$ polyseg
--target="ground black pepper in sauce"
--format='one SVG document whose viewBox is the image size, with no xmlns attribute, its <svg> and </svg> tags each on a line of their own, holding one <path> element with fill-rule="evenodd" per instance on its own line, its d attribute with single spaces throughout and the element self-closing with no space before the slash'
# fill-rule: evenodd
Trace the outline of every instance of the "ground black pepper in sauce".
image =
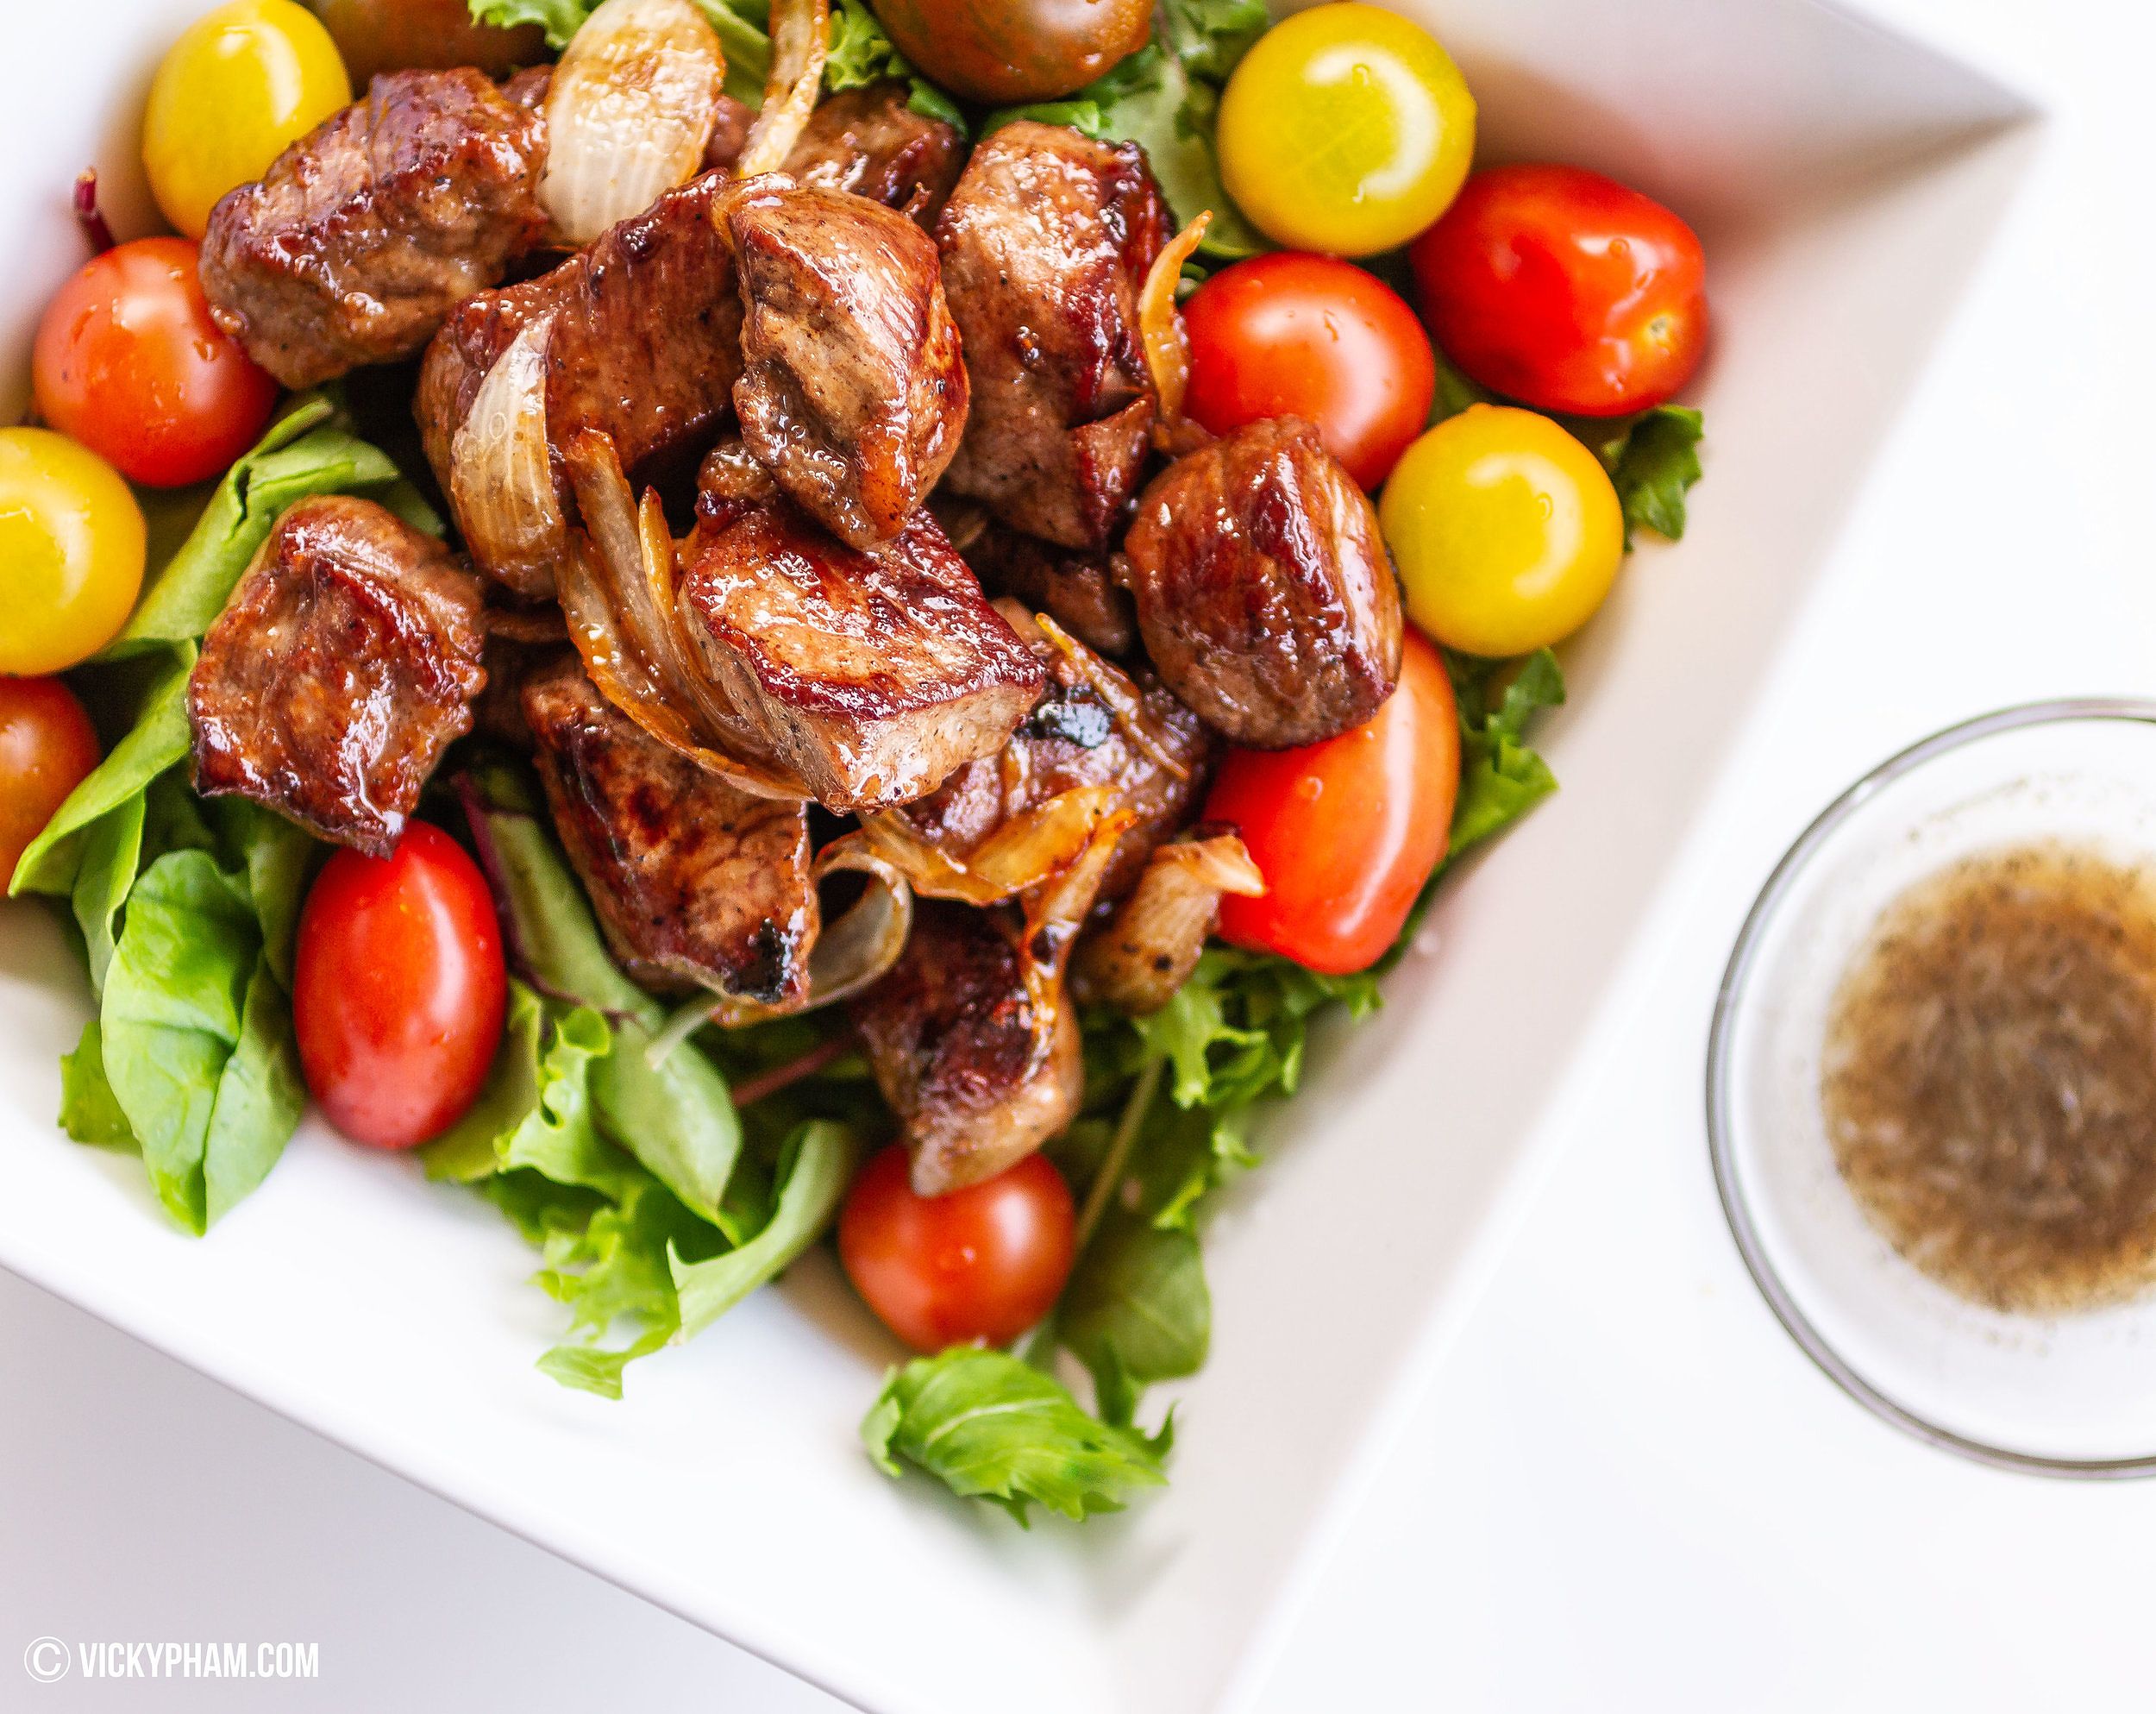
<svg viewBox="0 0 2156 1714">
<path fill-rule="evenodd" d="M 2074 847 L 2040 844 L 1977 855 L 1916 884 L 1890 905 L 1839 984 L 1830 1008 L 1821 1089 L 1827 1133 L 1839 1169 L 1866 1213 L 1905 1258 L 1956 1293 L 2004 1310 L 2050 1313 L 2119 1302 L 2156 1284 L 2156 876 Z"/>
</svg>

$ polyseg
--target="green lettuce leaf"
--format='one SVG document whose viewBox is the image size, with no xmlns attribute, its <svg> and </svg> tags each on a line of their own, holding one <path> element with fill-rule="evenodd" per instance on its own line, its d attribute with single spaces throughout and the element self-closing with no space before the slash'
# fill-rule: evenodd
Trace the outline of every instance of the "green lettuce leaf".
<svg viewBox="0 0 2156 1714">
<path fill-rule="evenodd" d="M 1601 438 L 1583 433 L 1610 474 L 1623 508 L 1628 548 L 1635 528 L 1649 528 L 1672 542 L 1681 538 L 1687 524 L 1686 493 L 1703 474 L 1697 449 L 1703 436 L 1703 417 L 1697 409 L 1664 404 L 1626 420 L 1614 433 L 1604 425 Z"/>
<path fill-rule="evenodd" d="M 329 399 L 317 392 L 297 399 L 217 483 L 191 534 L 149 583 L 129 622 L 97 658 L 110 661 L 199 638 L 219 614 L 253 556 L 287 506 L 300 499 L 323 493 L 360 494 L 384 500 L 420 528 L 439 533 L 442 523 L 402 480 L 395 464 L 378 449 L 350 432 L 348 420 Z"/>
<path fill-rule="evenodd" d="M 557 52 L 565 47 L 597 5 L 599 0 L 469 0 L 469 12 L 476 22 L 510 28 L 529 24 L 537 24 L 543 29 L 548 45 Z"/>
<path fill-rule="evenodd" d="M 612 962 L 583 892 L 535 814 L 487 796 L 506 783 L 492 775 L 465 795 L 467 816 L 498 896 L 509 942 L 526 976 L 542 994 L 602 1014 L 614 1030 L 614 1050 L 593 1064 L 591 1086 L 600 1123 L 609 1138 L 630 1152 L 690 1209 L 738 1242 L 750 1235 L 753 1217 L 727 1195 L 741 1157 L 742 1132 L 724 1080 L 708 1058 L 693 1044 L 680 1043 L 655 1065 L 648 1051 L 666 1021 L 664 1008 L 628 979 Z"/>
<path fill-rule="evenodd" d="M 950 95 L 919 74 L 893 42 L 865 0 L 835 0 L 830 15 L 831 41 L 823 78 L 824 90 L 832 94 L 888 78 L 904 81 L 910 86 L 909 105 L 914 111 L 953 125 L 962 135 L 968 130 L 964 114 Z"/>
<path fill-rule="evenodd" d="M 618 1398 L 624 1367 L 677 1336 L 681 1320 L 668 1259 L 677 1239 L 708 1249 L 714 1234 L 649 1171 L 601 1134 L 592 1085 L 592 1068 L 614 1052 L 612 1031 L 599 1012 L 547 999 L 518 981 L 511 984 L 504 1038 L 479 1098 L 461 1121 L 421 1152 L 429 1177 L 470 1184 L 496 1203 L 545 1258 L 536 1282 L 571 1312 L 566 1338 L 538 1359 L 542 1369 L 561 1381 Z M 624 1322 L 631 1336 L 625 1347 L 606 1344 Z"/>
<path fill-rule="evenodd" d="M 72 1140 L 86 1145 L 139 1151 L 139 1143 L 105 1077 L 100 1024 L 94 1016 L 86 1022 L 77 1049 L 61 1058 L 62 1102 L 57 1121 Z"/>
<path fill-rule="evenodd" d="M 545 1266 L 536 1278 L 543 1289 L 571 1311 L 567 1336 L 537 1360 L 542 1371 L 562 1384 L 618 1398 L 625 1366 L 662 1347 L 680 1334 L 680 1304 L 672 1274 L 672 1257 L 685 1246 L 699 1254 L 713 1247 L 717 1234 L 647 1173 L 630 1179 L 618 1199 L 592 1205 L 580 1224 L 565 1190 L 587 1203 L 592 1193 L 558 1184 L 529 1171 L 488 1182 L 511 1195 L 540 1197 L 550 1227 L 542 1241 Z M 636 1332 L 629 1345 L 609 1348 L 604 1342 L 624 1321 Z"/>
<path fill-rule="evenodd" d="M 196 656 L 191 643 L 177 647 L 151 681 L 134 725 L 70 795 L 23 853 L 9 886 L 11 894 L 32 892 L 66 895 L 75 889 L 82 859 L 82 842 L 75 837 L 94 822 L 142 795 L 153 781 L 187 755 L 191 739 L 185 702 L 188 676 Z M 116 886 L 122 898 L 134 878 L 130 873 L 123 883 L 111 878 L 102 883 L 108 888 Z"/>
<path fill-rule="evenodd" d="M 106 976 L 99 1020 L 100 1060 L 111 1096 L 139 1145 L 160 1200 L 178 1223 L 199 1234 L 260 1182 L 296 1127 L 305 1105 L 286 1001 L 264 957 L 260 929 L 243 871 L 224 871 L 209 851 L 188 850 L 166 853 L 150 866 L 134 888 Z"/>
<path fill-rule="evenodd" d="M 599 1135 L 590 1088 L 591 1064 L 612 1052 L 613 1034 L 603 1016 L 589 1008 L 548 1002 L 521 982 L 511 982 L 504 1037 L 478 1101 L 456 1124 L 420 1152 L 429 1177 L 468 1183 L 499 1173 L 530 1168 L 561 1185 L 583 1187 L 619 1200 L 638 1172 L 636 1163 Z"/>
<path fill-rule="evenodd" d="M 787 1144 L 776 1171 L 777 1202 L 763 1229 L 736 1248 L 703 1261 L 685 1262 L 677 1253 L 668 1259 L 680 1303 L 680 1338 L 693 1335 L 782 1271 L 819 1239 L 837 1213 L 852 1177 L 859 1151 L 854 1133 L 843 1126 L 822 1121 L 804 1125 Z"/>
<path fill-rule="evenodd" d="M 1565 696 L 1564 680 L 1555 656 L 1546 648 L 1519 663 L 1492 707 L 1489 694 L 1502 664 L 1451 654 L 1447 660 L 1459 703 L 1462 733 L 1462 776 L 1451 831 L 1447 861 L 1510 825 L 1556 789 L 1556 781 L 1543 759 L 1523 742 L 1527 723 L 1537 713 L 1562 705 Z"/>
<path fill-rule="evenodd" d="M 81 931 L 94 995 L 102 995 L 106 974 L 116 945 L 116 925 L 119 913 L 135 880 L 142 858 L 147 794 L 135 792 L 82 830 L 72 900 L 72 913 Z"/>
<path fill-rule="evenodd" d="M 1206 1359 L 1211 1335 L 1211 1303 L 1197 1236 L 1187 1228 L 1165 1228 L 1149 1221 L 1113 1210 L 1091 1237 L 1058 1306 L 1056 1322 L 1062 1340 L 1092 1372 L 1101 1415 L 1116 1426 L 1130 1426 L 1144 1385 L 1196 1373 Z"/>
<path fill-rule="evenodd" d="M 905 1460 L 938 1478 L 957 1495 L 990 1499 L 1025 1525 L 1031 1503 L 1074 1520 L 1120 1509 L 1130 1492 L 1165 1484 L 1166 1433 L 1153 1440 L 1086 1415 L 1057 1380 L 1006 1353 L 958 1347 L 893 1370 L 861 1427 L 864 1447 L 881 1469 L 897 1478 Z"/>
<path fill-rule="evenodd" d="M 1557 421 L 1596 455 L 1611 478 L 1622 509 L 1628 550 L 1636 529 L 1648 528 L 1672 541 L 1681 539 L 1687 523 L 1687 492 L 1703 474 L 1697 449 L 1704 435 L 1702 413 L 1695 408 L 1665 404 L 1631 416 L 1614 419 L 1557 417 Z M 1476 404 L 1503 403 L 1500 397 L 1465 377 L 1441 352 L 1438 354 L 1438 385 L 1430 419 L 1432 425 Z"/>
</svg>

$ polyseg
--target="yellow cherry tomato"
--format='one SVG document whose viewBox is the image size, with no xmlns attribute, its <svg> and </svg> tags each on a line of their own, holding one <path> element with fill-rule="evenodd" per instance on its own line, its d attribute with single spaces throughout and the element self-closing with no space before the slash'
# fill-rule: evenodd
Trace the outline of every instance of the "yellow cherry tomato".
<svg viewBox="0 0 2156 1714">
<path fill-rule="evenodd" d="M 1359 257 L 1401 246 L 1432 224 L 1451 203 L 1468 173 L 1474 147 L 1476 104 L 1459 71 L 1436 39 L 1399 15 L 1351 0 L 1299 12 L 1263 35 L 1238 66 L 1224 92 L 1217 124 L 1223 184 L 1244 212 L 1269 237 L 1288 248 Z"/>
<path fill-rule="evenodd" d="M 145 524 L 133 493 L 114 468 L 74 441 L 46 429 L 0 428 L 0 675 L 47 675 L 73 665 L 103 648 L 124 624 L 139 592 L 145 564 Z"/>
<path fill-rule="evenodd" d="M 1477 405 L 1426 431 L 1401 457 L 1387 482 L 1380 505 L 1381 524 L 1399 568 L 1409 615 L 1429 635 L 1456 650 L 1486 656 L 1512 656 L 1556 643 L 1580 627 L 1607 598 L 1624 554 L 1622 510 L 1610 479 L 1593 453 L 1551 418 L 1518 408 Z"/>
<path fill-rule="evenodd" d="M 260 178 L 280 152 L 352 99 L 349 80 L 335 45 L 321 22 L 293 0 L 230 0 L 191 25 L 167 53 L 154 79 L 145 116 L 143 156 L 151 190 L 166 218 L 189 238 L 201 238 L 215 203 L 234 187 Z"/>
</svg>

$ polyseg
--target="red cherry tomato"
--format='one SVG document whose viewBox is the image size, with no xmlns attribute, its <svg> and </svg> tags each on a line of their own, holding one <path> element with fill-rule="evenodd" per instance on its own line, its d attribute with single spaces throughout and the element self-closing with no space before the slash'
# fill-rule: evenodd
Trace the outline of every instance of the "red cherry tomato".
<svg viewBox="0 0 2156 1714">
<path fill-rule="evenodd" d="M 1275 951 L 1321 973 L 1344 974 L 1367 968 L 1394 943 L 1413 901 L 1445 850 L 1459 773 L 1458 719 L 1449 678 L 1434 647 L 1410 630 L 1398 688 L 1365 725 L 1315 744 L 1277 752 L 1232 749 L 1222 760 L 1203 818 L 1236 826 L 1268 886 L 1263 896 L 1224 898 L 1219 930 L 1225 939 L 1245 949 Z"/>
<path fill-rule="evenodd" d="M 1600 174 L 1563 166 L 1513 166 L 1491 168 L 1472 177 L 1451 207 L 1410 249 L 1422 310 L 1442 349 L 1468 376 L 1496 392 L 1544 410 L 1595 417 L 1626 414 L 1664 401 L 1689 380 L 1703 355 L 1708 330 L 1702 248 L 1689 226 L 1661 204 Z"/>
<path fill-rule="evenodd" d="M 1060 1172 L 1038 1154 L 1027 1157 L 994 1177 L 941 1196 L 924 1198 L 911 1190 L 906 1150 L 894 1144 L 873 1158 L 856 1179 L 840 1217 L 837 1240 L 843 1267 L 863 1299 L 894 1334 L 916 1350 L 929 1352 L 977 1340 L 1005 1344 L 1038 1322 L 1056 1304 L 1075 1259 L 1073 1198 Z"/>
<path fill-rule="evenodd" d="M 43 677 L 0 677 L 0 894 L 3 894 L 26 847 L 40 833 L 72 790 L 99 763 L 99 746 L 92 725 L 75 696 L 57 679 Z"/>
<path fill-rule="evenodd" d="M 505 973 L 498 922 L 486 885 L 475 863 L 449 836 L 429 824 L 413 822 L 387 860 L 340 850 L 323 868 L 303 908 L 295 956 L 293 1017 L 299 1055 L 308 1086 L 333 1126 L 353 1140 L 388 1148 L 408 1148 L 439 1134 L 467 1110 L 485 1082 L 500 1037 L 505 1003 Z"/>
<path fill-rule="evenodd" d="M 196 247 L 184 239 L 159 236 L 122 244 L 93 259 L 69 280 L 49 304 L 38 330 L 32 357 L 37 407 L 49 424 L 84 443 L 135 481 L 155 487 L 180 486 L 218 474 L 256 440 L 277 401 L 278 384 L 212 321 L 197 276 Z"/>
<path fill-rule="evenodd" d="M 1192 354 L 1186 411 L 1216 435 L 1269 418 L 1294 414 L 1314 424 L 1330 450 L 1364 488 L 1374 491 L 1427 423 L 1435 386 L 1435 362 L 1428 339 L 1406 301 L 1364 269 L 1332 257 L 1282 251 L 1250 258 L 1223 269 L 1197 290 L 1182 307 Z"/>
</svg>

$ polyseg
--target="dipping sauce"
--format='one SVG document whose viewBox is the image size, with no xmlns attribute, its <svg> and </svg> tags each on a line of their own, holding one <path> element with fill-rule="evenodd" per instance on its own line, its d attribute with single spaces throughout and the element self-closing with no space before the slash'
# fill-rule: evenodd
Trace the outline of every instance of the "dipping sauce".
<svg viewBox="0 0 2156 1714">
<path fill-rule="evenodd" d="M 1872 1221 L 1910 1262 L 1954 1292 L 2001 1310 L 2050 1313 L 2121 1302 L 2156 1285 L 2156 876 L 2076 847 L 2036 844 L 1977 855 L 1921 882 L 1890 904 L 1843 978 L 1830 1006 L 1821 1089 L 1827 1133 L 1840 1171 Z"/>
</svg>

